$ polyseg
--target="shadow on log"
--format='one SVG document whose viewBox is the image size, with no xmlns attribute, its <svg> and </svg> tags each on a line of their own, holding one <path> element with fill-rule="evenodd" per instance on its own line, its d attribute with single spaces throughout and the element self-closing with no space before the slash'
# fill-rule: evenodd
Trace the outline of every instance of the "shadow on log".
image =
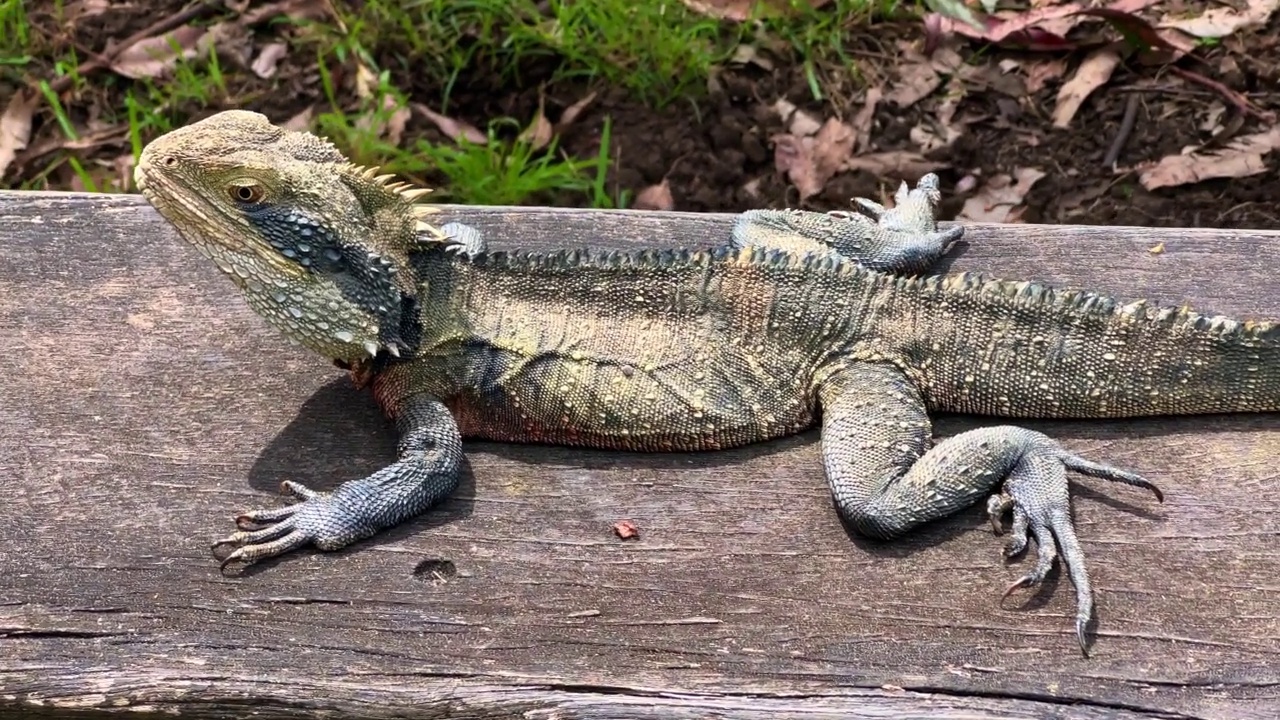
<svg viewBox="0 0 1280 720">
<path fill-rule="evenodd" d="M 454 499 L 429 514 L 335 554 L 306 549 L 223 578 L 207 547 L 243 508 L 271 503 L 279 480 L 294 478 L 325 489 L 383 466 L 394 454 L 394 437 L 368 396 L 353 390 L 339 371 L 268 330 L 227 282 L 137 197 L 0 192 L 0 377 L 0 715 L 12 717 L 176 716 L 180 717 L 551 718 L 1249 718 L 1280 717 L 1280 433 L 1274 416 L 1209 416 L 1143 421 L 1028 423 L 1088 457 L 1142 472 L 1167 493 L 1163 506 L 1141 491 L 1073 477 L 1077 521 L 1099 602 L 1092 658 L 1081 659 L 1072 634 L 1074 592 L 1057 571 L 1045 588 L 998 600 L 1032 560 L 1006 565 L 979 506 L 890 544 L 849 539 L 832 508 L 813 434 L 735 451 L 660 456 L 471 442 L 466 480 Z M 1243 317 L 1280 318 L 1280 232 L 975 225 L 945 266 L 1092 289 Z M 706 245 L 728 233 L 729 216 L 452 207 L 441 217 L 479 225 L 500 247 Z M 948 417 L 936 429 L 946 436 L 990 419 Z M 611 527 L 625 518 L 639 525 L 639 540 L 621 542 Z"/>
</svg>

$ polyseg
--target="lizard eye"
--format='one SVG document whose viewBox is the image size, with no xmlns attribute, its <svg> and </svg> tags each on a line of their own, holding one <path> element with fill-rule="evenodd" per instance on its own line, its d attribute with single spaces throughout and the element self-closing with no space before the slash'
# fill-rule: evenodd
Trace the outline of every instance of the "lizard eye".
<svg viewBox="0 0 1280 720">
<path fill-rule="evenodd" d="M 233 201 L 246 204 L 259 202 L 265 194 L 262 186 L 256 183 L 237 184 L 229 185 L 228 191 L 230 196 Z"/>
</svg>

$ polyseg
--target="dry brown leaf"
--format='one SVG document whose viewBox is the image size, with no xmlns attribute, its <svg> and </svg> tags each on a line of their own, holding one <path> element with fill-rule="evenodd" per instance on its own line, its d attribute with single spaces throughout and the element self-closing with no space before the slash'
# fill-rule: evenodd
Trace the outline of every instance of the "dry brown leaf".
<svg viewBox="0 0 1280 720">
<path fill-rule="evenodd" d="M 888 101 L 897 105 L 901 108 L 909 107 L 930 94 L 941 84 L 941 78 L 927 59 L 899 66 L 896 71 L 898 77 L 884 97 Z"/>
<path fill-rule="evenodd" d="M 870 145 L 870 136 L 874 120 L 876 107 L 882 96 L 882 92 L 879 87 L 872 87 L 867 90 L 864 103 L 852 119 L 852 126 L 856 134 L 856 141 L 854 146 L 855 150 L 866 150 Z"/>
<path fill-rule="evenodd" d="M 400 106 L 394 110 L 388 119 L 383 130 L 387 141 L 393 145 L 399 146 L 401 142 L 408 120 L 412 117 L 412 112 L 408 107 Z M 386 101 L 393 102 L 390 97 Z"/>
<path fill-rule="evenodd" d="M 925 120 L 909 130 L 909 138 L 920 152 L 928 153 L 942 147 L 948 147 L 962 136 L 962 123 L 955 123 L 954 119 L 960 103 L 965 95 L 964 81 L 958 76 L 953 76 L 948 82 L 945 95 L 937 104 L 935 116 L 932 120 Z"/>
<path fill-rule="evenodd" d="M 1032 187 L 1037 181 L 1045 176 L 1044 172 L 1035 168 L 1017 168 L 1012 178 L 1006 174 L 995 175 L 973 196 L 967 199 L 956 219 L 977 222 L 988 222 L 997 223 L 1016 222 L 1020 220 L 1021 212 L 1016 210 Z"/>
<path fill-rule="evenodd" d="M 785 174 L 798 191 L 801 202 L 821 192 L 827 181 L 843 168 L 852 152 L 857 135 L 852 127 L 833 118 L 824 122 L 813 137 L 790 134 L 778 134 L 771 138 L 775 145 L 775 169 Z"/>
<path fill-rule="evenodd" d="M 1063 84 L 1058 93 L 1056 106 L 1052 115 L 1053 126 L 1060 128 L 1066 128 L 1084 101 L 1093 91 L 1107 82 L 1118 65 L 1120 57 L 1116 51 L 1108 48 L 1102 48 L 1091 53 L 1081 64 L 1072 78 Z"/>
<path fill-rule="evenodd" d="M 588 95 L 569 106 L 562 114 L 556 126 L 562 131 L 577 120 L 583 111 L 594 101 L 598 94 L 595 90 L 588 94 Z"/>
<path fill-rule="evenodd" d="M 640 210 L 654 210 L 665 211 L 674 209 L 674 200 L 668 180 L 664 178 L 663 182 L 645 188 L 638 193 L 633 204 L 634 208 Z"/>
<path fill-rule="evenodd" d="M 288 48 L 284 42 L 273 42 L 264 46 L 251 65 L 252 72 L 265 80 L 276 75 L 278 62 L 286 56 Z"/>
<path fill-rule="evenodd" d="M 697 14 L 713 18 L 742 22 L 750 19 L 752 9 L 757 5 L 763 4 L 769 6 L 776 11 L 787 11 L 791 10 L 790 4 L 781 0 L 680 0 L 686 7 Z M 817 8 L 827 4 L 831 0 L 810 0 L 806 4 L 812 8 Z"/>
<path fill-rule="evenodd" d="M 455 141 L 461 138 L 472 144 L 483 145 L 487 143 L 487 136 L 474 126 L 468 123 L 450 118 L 444 115 L 437 113 L 428 107 L 420 103 L 412 103 L 410 107 L 431 122 L 446 136 Z"/>
<path fill-rule="evenodd" d="M 116 187 L 123 191 L 132 188 L 133 172 L 135 164 L 135 158 L 131 151 L 116 157 L 112 164 L 112 166 L 116 173 L 115 182 Z"/>
<path fill-rule="evenodd" d="M 33 114 L 38 104 L 39 94 L 27 89 L 17 91 L 10 100 L 0 118 L 0 177 L 2 177 L 14 159 L 18 151 L 26 148 L 30 140 Z"/>
<path fill-rule="evenodd" d="M 852 155 L 858 133 L 851 126 L 831 117 L 823 125 L 814 138 L 812 150 L 817 178 L 820 182 L 819 189 L 833 176 L 842 169 Z"/>
<path fill-rule="evenodd" d="M 864 154 L 853 157 L 846 163 L 844 169 L 851 170 L 864 170 L 886 179 L 916 180 L 927 173 L 946 167 L 946 163 L 927 159 L 919 153 L 910 151 L 888 151 L 879 153 Z"/>
<path fill-rule="evenodd" d="M 554 137 L 554 130 L 552 125 L 545 115 L 544 110 L 544 98 L 540 95 L 538 108 L 532 121 L 518 136 L 519 141 L 529 143 L 533 150 L 539 150 L 547 146 Z"/>
<path fill-rule="evenodd" d="M 362 62 L 357 61 L 356 74 L 356 92 L 358 97 L 362 99 L 367 99 L 373 96 L 379 83 L 376 74 Z"/>
<path fill-rule="evenodd" d="M 1264 132 L 1238 137 L 1219 149 L 1203 153 L 1191 152 L 1167 156 L 1154 163 L 1139 165 L 1139 182 L 1147 190 L 1193 183 L 1212 178 L 1238 178 L 1265 172 L 1268 168 L 1263 156 L 1280 147 L 1280 125 Z"/>
<path fill-rule="evenodd" d="M 1001 11 L 990 17 L 994 22 L 982 31 L 963 22 L 949 18 L 942 18 L 939 30 L 943 33 L 956 33 L 973 38 L 998 43 L 1015 34 L 1035 28 L 1058 38 L 1064 38 L 1078 24 L 1095 18 L 1076 14 L 1092 3 L 1071 2 L 1060 4 L 1037 4 L 1031 11 Z M 1155 4 L 1161 0 L 1118 0 L 1105 6 L 1109 9 L 1132 14 Z"/>
<path fill-rule="evenodd" d="M 1265 24 L 1280 6 L 1280 0 L 1248 0 L 1246 7 L 1241 11 L 1229 6 L 1212 8 L 1197 17 L 1180 19 L 1166 19 L 1161 21 L 1160 27 L 1176 29 L 1196 37 L 1207 38 L 1215 38 L 1227 36 L 1241 28 Z"/>
<path fill-rule="evenodd" d="M 398 146 L 402 138 L 404 129 L 411 115 L 411 109 L 403 106 L 397 107 L 397 100 L 389 95 L 385 95 L 381 100 L 381 108 L 383 112 L 390 111 L 385 120 L 381 119 L 374 113 L 367 113 L 358 118 L 355 123 L 356 127 L 364 131 L 373 133 L 377 137 L 386 138 L 389 143 Z"/>
<path fill-rule="evenodd" d="M 68 23 L 85 19 L 99 15 L 110 9 L 110 0 L 76 0 L 78 1 L 66 4 L 63 9 L 63 16 Z"/>
<path fill-rule="evenodd" d="M 1067 67 L 1066 59 L 1057 58 L 1039 62 L 1025 68 L 1026 78 L 1026 93 L 1033 94 L 1039 92 L 1048 82 L 1056 80 L 1065 74 Z"/>
<path fill-rule="evenodd" d="M 111 69 L 120 74 L 133 79 L 154 78 L 166 72 L 177 64 L 178 58 L 191 59 L 204 50 L 211 31 L 207 28 L 185 25 L 169 33 L 141 40 L 119 52 L 110 63 Z M 175 52 L 172 42 L 177 44 L 179 52 Z"/>
<path fill-rule="evenodd" d="M 246 12 L 239 18 L 239 22 L 249 25 L 254 25 L 282 14 L 294 20 L 324 20 L 329 18 L 328 3 L 323 0 L 284 0 L 255 8 Z"/>
<path fill-rule="evenodd" d="M 312 105 L 288 119 L 280 126 L 285 129 L 293 131 L 304 131 L 309 129 L 314 115 L 315 107 L 316 106 Z"/>
<path fill-rule="evenodd" d="M 801 201 L 822 189 L 820 184 L 814 189 L 816 173 L 810 147 L 812 143 L 812 138 L 803 138 L 788 134 L 776 134 L 770 138 L 774 145 L 775 170 L 784 175 L 799 189 Z"/>
</svg>

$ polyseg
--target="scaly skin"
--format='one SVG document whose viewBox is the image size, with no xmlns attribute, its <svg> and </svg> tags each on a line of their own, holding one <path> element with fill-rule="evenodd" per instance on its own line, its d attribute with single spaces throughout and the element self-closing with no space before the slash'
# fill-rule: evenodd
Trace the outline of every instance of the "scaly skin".
<svg viewBox="0 0 1280 720">
<path fill-rule="evenodd" d="M 1160 491 L 1139 475 L 1074 456 L 1045 435 L 1012 425 L 971 430 L 933 445 L 929 412 L 952 411 L 1014 417 L 1107 418 L 1165 414 L 1280 410 L 1280 334 L 1272 323 L 1247 323 L 1039 286 L 970 275 L 904 276 L 930 266 L 960 234 L 935 226 L 936 178 L 928 175 L 913 192 L 903 187 L 892 210 L 859 200 L 869 216 L 762 210 L 744 214 L 726 241 L 697 243 L 702 249 L 613 253 L 570 251 L 539 254 L 489 252 L 480 236 L 465 226 L 431 227 L 415 191 L 350 165 L 325 140 L 273 127 L 257 113 L 226 112 L 158 138 L 143 151 L 135 177 L 154 206 L 239 286 L 254 309 L 281 331 L 352 371 L 399 426 L 398 461 L 369 477 L 348 481 L 329 494 L 285 482 L 300 503 L 239 516 L 240 530 L 214 547 L 235 546 L 222 563 L 249 563 L 306 545 L 335 550 L 424 511 L 456 487 L 463 437 L 653 451 L 727 448 L 792 434 L 810 426 L 821 409 L 823 463 L 838 512 L 864 534 L 889 539 L 984 498 L 996 529 L 1004 512 L 1013 513 L 1011 555 L 1036 538 L 1038 563 L 1009 589 L 1041 582 L 1060 551 L 1077 592 L 1076 632 L 1083 652 L 1094 601 L 1070 515 L 1066 470 Z"/>
</svg>

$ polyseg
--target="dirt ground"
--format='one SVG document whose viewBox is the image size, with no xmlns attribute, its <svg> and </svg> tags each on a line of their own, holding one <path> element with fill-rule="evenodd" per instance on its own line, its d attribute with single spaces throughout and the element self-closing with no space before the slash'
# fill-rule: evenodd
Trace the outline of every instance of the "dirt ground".
<svg viewBox="0 0 1280 720">
<path fill-rule="evenodd" d="M 835 101 L 813 102 L 801 71 L 785 57 L 727 67 L 716 75 L 711 95 L 696 106 L 680 102 L 662 110 L 649 109 L 620 90 L 580 83 L 549 82 L 553 65 L 526 68 L 522 88 L 504 86 L 480 73 L 461 78 L 453 90 L 448 116 L 479 126 L 497 116 L 534 117 L 543 93 L 546 115 L 554 124 L 565 109 L 595 90 L 598 94 L 575 121 L 560 130 L 562 147 L 579 158 L 596 154 L 605 117 L 611 118 L 614 165 L 610 186 L 639 193 L 665 181 L 671 196 L 665 207 L 693 211 L 736 211 L 756 207 L 848 208 L 850 196 L 884 198 L 902 177 L 911 180 L 931 168 L 942 176 L 947 218 L 963 211 L 965 201 L 1006 177 L 1027 182 L 986 196 L 986 207 L 1005 202 L 1005 215 L 970 217 L 1024 222 L 1280 229 L 1280 213 L 1270 207 L 1280 188 L 1280 162 L 1264 150 L 1253 160 L 1264 164 L 1242 177 L 1223 177 L 1147 189 L 1141 180 L 1142 169 L 1190 149 L 1209 154 L 1269 129 L 1275 121 L 1266 114 L 1280 110 L 1279 15 L 1265 25 L 1235 32 L 1213 47 L 1201 47 L 1178 64 L 1238 92 L 1254 109 L 1246 113 L 1219 91 L 1176 74 L 1168 68 L 1124 57 L 1108 80 L 1087 96 L 1065 129 L 1051 125 L 1060 89 L 1090 51 L 1034 52 L 993 47 L 961 37 L 948 37 L 939 52 L 949 53 L 964 65 L 920 98 L 897 102 L 917 81 L 908 70 L 930 60 L 919 53 L 924 33 L 919 23 L 881 23 L 865 38 L 853 38 L 860 71 L 870 82 Z M 280 121 L 323 103 L 314 55 L 298 51 L 280 61 L 275 79 L 268 81 L 230 67 L 228 101 L 206 106 L 203 115 L 232 106 L 261 110 Z M 100 48 L 184 7 L 174 3 L 133 3 L 112 10 L 73 30 L 76 46 Z M 786 166 L 815 145 L 813 128 L 832 120 L 832 132 L 858 135 L 846 155 L 867 160 L 862 167 L 846 158 L 819 172 L 810 195 L 803 198 Z M 124 84 L 94 84 L 63 99 L 81 120 L 96 107 L 124 102 L 117 92 Z M 393 72 L 393 80 L 416 103 L 436 107 L 442 89 Z M 415 113 L 404 129 L 404 138 L 426 137 L 449 143 L 437 126 Z M 14 187 L 40 170 L 30 150 L 4 180 Z M 1114 165 L 1103 163 L 1132 104 L 1133 126 Z M 55 122 L 37 122 L 31 148 L 58 134 Z M 122 136 L 92 148 L 103 155 L 128 151 Z M 814 123 L 799 130 L 791 106 Z M 537 203 L 565 204 L 565 198 L 539 197 Z M 868 114 L 869 93 L 883 95 Z M 444 182 L 441 177 L 424 177 L 427 184 Z"/>
</svg>

